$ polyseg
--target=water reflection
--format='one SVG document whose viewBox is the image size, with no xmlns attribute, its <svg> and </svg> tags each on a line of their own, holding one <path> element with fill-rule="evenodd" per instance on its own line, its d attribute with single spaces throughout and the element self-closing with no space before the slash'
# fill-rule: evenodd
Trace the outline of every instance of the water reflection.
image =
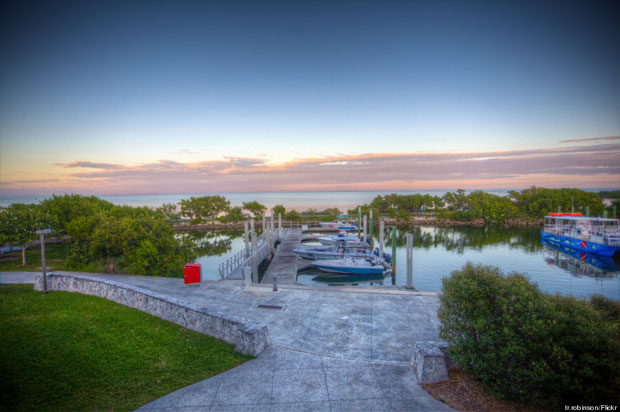
<svg viewBox="0 0 620 412">
<path fill-rule="evenodd" d="M 534 252 L 542 249 L 540 242 L 540 229 L 529 227 L 508 227 L 501 225 L 492 225 L 494 226 L 473 227 L 460 226 L 448 227 L 439 227 L 417 226 L 397 229 L 396 246 L 406 246 L 406 235 L 411 232 L 414 236 L 414 248 L 421 248 L 425 249 L 441 247 L 462 255 L 466 249 L 480 250 L 489 245 L 505 245 L 516 248 L 522 248 L 529 252 Z M 391 234 L 387 235 L 388 240 L 387 245 L 391 247 Z M 375 245 L 378 245 L 378 236 L 374 236 Z"/>
<path fill-rule="evenodd" d="M 541 241 L 544 246 L 544 250 L 545 260 L 548 265 L 555 265 L 569 272 L 574 276 L 606 277 L 611 278 L 616 276 L 619 270 L 617 263 L 611 258 L 589 253 L 585 253 L 566 247 L 549 243 L 551 242 Z"/>
<path fill-rule="evenodd" d="M 524 274 L 545 292 L 587 297 L 596 293 L 618 300 L 620 296 L 620 280 L 618 262 L 604 262 L 600 259 L 586 256 L 586 263 L 578 256 L 573 256 L 560 250 L 551 250 L 540 241 L 540 228 L 492 226 L 482 227 L 448 227 L 417 226 L 408 228 L 398 228 L 396 240 L 396 269 L 393 277 L 360 278 L 326 277 L 324 273 L 312 268 L 298 273 L 297 283 L 316 286 L 347 285 L 371 286 L 382 285 L 406 285 L 406 233 L 414 233 L 413 266 L 414 270 L 413 281 L 415 288 L 422 291 L 441 291 L 441 278 L 451 275 L 452 271 L 461 269 L 466 262 L 497 266 L 506 273 L 516 271 Z M 230 231 L 189 232 L 178 234 L 184 240 L 192 243 L 199 257 L 194 262 L 203 264 L 203 279 L 220 280 L 218 265 L 226 259 L 244 248 L 243 230 Z M 391 254 L 391 227 L 386 232 L 386 252 Z M 374 242 L 376 248 L 379 238 L 375 235 Z"/>
</svg>

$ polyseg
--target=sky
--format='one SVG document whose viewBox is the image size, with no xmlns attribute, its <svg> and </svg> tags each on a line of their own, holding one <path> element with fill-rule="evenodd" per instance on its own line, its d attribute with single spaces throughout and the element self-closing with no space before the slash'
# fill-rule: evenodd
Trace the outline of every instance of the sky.
<svg viewBox="0 0 620 412">
<path fill-rule="evenodd" d="M 312 2 L 170 1 L 26 1 L 2 2 L 0 22 L 0 195 L 195 193 L 325 190 L 402 190 L 524 188 L 529 186 L 600 188 L 620 188 L 620 11 L 616 1 L 440 1 Z"/>
</svg>

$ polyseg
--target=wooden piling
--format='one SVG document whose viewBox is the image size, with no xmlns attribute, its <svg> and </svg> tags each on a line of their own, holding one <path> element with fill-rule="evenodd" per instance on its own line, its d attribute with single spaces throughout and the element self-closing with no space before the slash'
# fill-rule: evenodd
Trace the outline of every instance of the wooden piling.
<svg viewBox="0 0 620 412">
<path fill-rule="evenodd" d="M 253 283 L 258 283 L 258 264 L 257 247 L 257 243 L 256 234 L 253 230 L 251 233 L 252 252 L 251 261 L 252 268 L 251 266 L 252 280 Z"/>
<path fill-rule="evenodd" d="M 246 254 L 246 257 L 248 257 L 250 253 L 249 233 L 249 227 L 247 219 L 244 223 L 244 238 Z"/>
<path fill-rule="evenodd" d="M 380 247 L 379 256 L 382 260 L 384 253 L 384 224 L 383 220 L 381 220 L 379 230 L 380 230 L 379 237 Z"/>
<path fill-rule="evenodd" d="M 407 234 L 407 280 L 406 289 L 413 289 L 413 234 Z"/>
</svg>

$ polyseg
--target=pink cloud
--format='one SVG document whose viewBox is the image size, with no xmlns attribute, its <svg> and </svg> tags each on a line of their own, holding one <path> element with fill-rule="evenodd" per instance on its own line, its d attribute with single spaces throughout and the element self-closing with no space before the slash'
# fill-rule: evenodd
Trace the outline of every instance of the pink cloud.
<svg viewBox="0 0 620 412">
<path fill-rule="evenodd" d="M 166 160 L 134 166 L 78 161 L 62 167 L 94 169 L 71 172 L 67 180 L 38 187 L 53 192 L 60 190 L 84 193 L 185 193 L 319 190 L 417 190 L 467 188 L 520 188 L 535 185 L 553 187 L 620 187 L 620 142 L 515 151 L 458 153 L 379 153 L 355 155 L 340 155 L 301 159 L 275 165 L 266 163 L 265 158 L 227 157 L 222 159 L 194 162 L 181 162 Z M 19 190 L 20 185 L 13 185 L 12 189 Z M 27 184 L 23 189 L 35 187 Z"/>
</svg>

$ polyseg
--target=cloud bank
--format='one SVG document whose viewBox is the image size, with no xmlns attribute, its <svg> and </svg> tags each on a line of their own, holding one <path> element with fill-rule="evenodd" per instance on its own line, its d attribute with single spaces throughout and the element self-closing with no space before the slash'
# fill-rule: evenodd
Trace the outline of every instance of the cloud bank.
<svg viewBox="0 0 620 412">
<path fill-rule="evenodd" d="M 458 153 L 380 153 L 353 155 L 338 155 L 315 158 L 296 159 L 282 164 L 270 164 L 263 158 L 241 157 L 226 157 L 222 159 L 191 162 L 164 160 L 138 165 L 128 165 L 101 163 L 84 160 L 55 166 L 71 170 L 67 178 L 51 185 L 41 185 L 42 182 L 5 182 L 2 188 L 16 191 L 35 188 L 82 193 L 113 194 L 150 193 L 191 193 L 324 190 L 420 190 L 466 188 L 521 188 L 533 185 L 552 187 L 620 187 L 620 143 L 561 146 L 553 148 L 513 151 Z M 566 142 L 614 141 L 620 137 L 609 138 L 577 139 Z"/>
</svg>

